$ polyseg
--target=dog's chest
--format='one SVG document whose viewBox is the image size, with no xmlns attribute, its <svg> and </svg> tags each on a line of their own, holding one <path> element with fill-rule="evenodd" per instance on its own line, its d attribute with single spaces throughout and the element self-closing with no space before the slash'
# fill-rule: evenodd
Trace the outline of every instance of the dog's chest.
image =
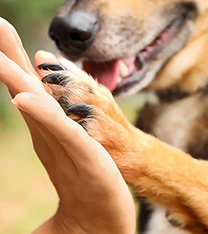
<svg viewBox="0 0 208 234">
<path fill-rule="evenodd" d="M 163 102 L 155 104 L 147 104 L 141 111 L 137 121 L 136 126 L 142 130 L 155 136 L 161 140 L 190 154 L 196 158 L 208 159 L 208 100 L 206 92 L 199 92 L 194 95 L 172 102 Z M 144 222 L 145 230 L 140 234 L 188 234 L 188 232 L 172 227 L 168 222 L 165 216 L 165 210 L 156 208 L 149 215 L 148 219 Z"/>
<path fill-rule="evenodd" d="M 155 136 L 159 139 L 177 148 L 179 148 L 186 152 L 190 153 L 194 157 L 207 159 L 208 151 L 208 147 L 206 146 L 208 142 L 208 110 L 207 95 L 203 95 L 199 93 L 198 94 L 173 102 L 165 102 L 152 105 L 148 104 L 144 107 L 139 116 L 136 125 L 138 127 L 142 130 Z"/>
</svg>

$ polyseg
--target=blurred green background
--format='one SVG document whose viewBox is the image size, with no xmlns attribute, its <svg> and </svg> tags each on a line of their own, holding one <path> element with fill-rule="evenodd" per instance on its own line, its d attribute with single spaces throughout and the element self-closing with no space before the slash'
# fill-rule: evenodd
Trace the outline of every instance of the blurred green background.
<svg viewBox="0 0 208 234">
<path fill-rule="evenodd" d="M 26 234 L 30 233 L 39 225 L 53 214 L 57 206 L 57 196 L 45 171 L 34 153 L 28 131 L 17 110 L 11 104 L 7 89 L 0 83 L 0 234 Z M 43 49 L 54 52 L 56 50 L 54 45 L 47 35 L 48 25 L 55 14 L 56 10 L 63 2 L 63 0 L 44 0 L 40 1 L 26 0 L 0 0 L 0 16 L 6 19 L 15 26 L 32 61 L 36 50 Z"/>
<path fill-rule="evenodd" d="M 26 234 L 30 233 L 39 225 L 53 214 L 57 207 L 57 203 L 58 199 L 53 187 L 43 167 L 33 151 L 32 144 L 26 127 L 17 109 L 11 105 L 10 98 L 6 88 L 0 82 L 0 234 Z M 56 53 L 57 51 L 52 41 L 48 38 L 47 33 L 49 24 L 57 9 L 65 0 L 44 0 L 40 1 L 30 0 L 0 0 L 0 15 L 6 19 L 15 26 L 23 42 L 23 44 L 32 61 L 36 51 L 40 49 L 48 50 Z M 124 110 L 132 122 L 137 108 L 135 100 L 139 98 L 136 96 L 121 102 Z M 140 95 L 140 106 L 143 102 L 143 97 Z M 129 105 L 130 101 L 134 105 Z"/>
</svg>

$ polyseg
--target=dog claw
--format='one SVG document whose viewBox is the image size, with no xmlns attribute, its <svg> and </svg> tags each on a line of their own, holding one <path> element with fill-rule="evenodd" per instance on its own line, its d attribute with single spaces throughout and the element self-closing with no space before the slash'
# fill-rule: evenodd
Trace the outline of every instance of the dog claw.
<svg viewBox="0 0 208 234">
<path fill-rule="evenodd" d="M 80 104 L 75 104 L 69 107 L 65 110 L 67 116 L 72 115 L 70 114 L 74 114 L 80 116 L 81 118 L 85 118 L 88 117 L 88 116 L 93 114 L 93 108 L 92 106 L 87 104 L 79 103 Z"/>
<path fill-rule="evenodd" d="M 38 69 L 47 70 L 56 71 L 60 71 L 65 70 L 63 66 L 57 63 L 44 63 L 39 65 L 38 64 Z"/>
<path fill-rule="evenodd" d="M 177 215 L 173 214 L 169 211 L 166 212 L 166 217 L 169 223 L 174 227 L 180 228 L 184 228 L 186 226 L 184 222 L 182 221 L 184 220 L 180 220 L 179 216 L 178 218 Z"/>
<path fill-rule="evenodd" d="M 62 75 L 64 74 L 57 73 L 54 73 L 50 74 L 46 76 L 42 79 L 42 82 L 46 84 L 53 84 L 60 85 L 64 86 L 66 84 L 65 79 L 66 81 L 66 76 Z"/>
</svg>

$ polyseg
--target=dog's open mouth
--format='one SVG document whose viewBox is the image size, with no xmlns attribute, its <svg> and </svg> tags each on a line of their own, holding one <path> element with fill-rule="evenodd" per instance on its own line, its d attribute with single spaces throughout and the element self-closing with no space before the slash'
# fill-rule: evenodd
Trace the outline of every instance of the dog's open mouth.
<svg viewBox="0 0 208 234">
<path fill-rule="evenodd" d="M 181 31 L 186 21 L 186 14 L 181 15 L 170 23 L 151 43 L 141 50 L 136 54 L 128 58 L 123 58 L 107 62 L 99 63 L 88 61 L 83 61 L 83 67 L 85 71 L 93 76 L 100 83 L 104 85 L 112 92 L 116 94 L 121 92 L 125 88 L 133 86 L 136 82 L 137 84 L 143 80 L 150 66 L 152 61 L 156 59 L 157 55 L 161 53 Z M 170 58 L 168 57 L 166 60 Z"/>
</svg>

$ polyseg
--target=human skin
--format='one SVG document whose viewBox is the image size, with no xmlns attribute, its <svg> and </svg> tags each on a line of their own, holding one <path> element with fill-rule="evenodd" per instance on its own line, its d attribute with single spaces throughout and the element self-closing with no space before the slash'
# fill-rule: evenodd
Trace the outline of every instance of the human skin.
<svg viewBox="0 0 208 234">
<path fill-rule="evenodd" d="M 133 234 L 135 230 L 135 206 L 130 192 L 114 162 L 110 156 L 101 145 L 90 137 L 81 126 L 67 117 L 57 102 L 48 94 L 40 81 L 40 78 L 32 66 L 29 59 L 15 30 L 6 20 L 0 18 L 0 81 L 4 83 L 8 88 L 13 97 L 12 103 L 20 109 L 23 117 L 28 126 L 36 153 L 44 166 L 57 192 L 60 199 L 59 207 L 55 215 L 34 231 L 33 234 L 89 234 L 119 234 Z M 35 59 L 36 65 L 46 62 L 57 62 L 56 57 L 49 53 L 41 51 L 36 54 Z"/>
</svg>

